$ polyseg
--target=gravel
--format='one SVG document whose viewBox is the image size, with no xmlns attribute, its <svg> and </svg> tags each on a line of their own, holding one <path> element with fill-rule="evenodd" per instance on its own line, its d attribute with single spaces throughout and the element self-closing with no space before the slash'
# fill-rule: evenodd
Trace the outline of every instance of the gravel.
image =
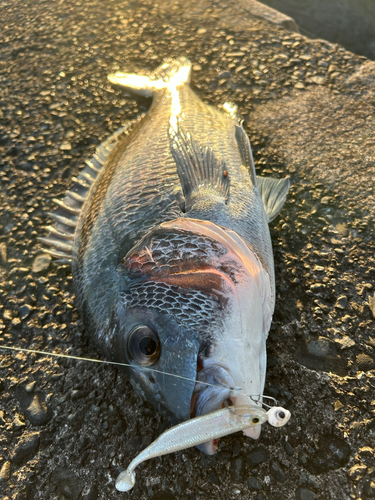
<svg viewBox="0 0 375 500">
<path fill-rule="evenodd" d="M 217 106 L 228 100 L 236 104 L 252 143 L 257 172 L 274 177 L 290 176 L 292 186 L 286 205 L 271 227 L 277 282 L 277 303 L 268 343 L 269 364 L 265 391 L 293 413 L 289 425 L 278 430 L 265 425 L 258 443 L 238 434 L 220 439 L 218 456 L 204 457 L 196 448 L 150 460 L 138 468 L 135 488 L 126 497 L 132 499 L 258 498 L 350 499 L 374 497 L 375 472 L 373 462 L 375 444 L 374 395 L 375 330 L 373 308 L 375 290 L 374 195 L 375 160 L 373 145 L 375 64 L 323 40 L 312 40 L 251 16 L 234 2 L 195 0 L 189 3 L 140 1 L 70 2 L 27 0 L 21 3 L 8 0 L 2 3 L 0 77 L 0 344 L 100 359 L 85 334 L 75 304 L 70 266 L 50 260 L 38 245 L 37 237 L 45 235 L 54 198 L 61 198 L 97 144 L 124 123 L 146 111 L 150 101 L 110 86 L 105 75 L 115 70 L 152 70 L 167 56 L 189 56 L 195 67 L 191 84 L 204 101 Z M 0 497 L 14 500 L 82 498 L 89 500 L 124 498 L 113 486 L 116 477 L 138 452 L 170 425 L 147 402 L 143 402 L 116 368 L 99 364 L 18 352 L 0 351 Z"/>
</svg>

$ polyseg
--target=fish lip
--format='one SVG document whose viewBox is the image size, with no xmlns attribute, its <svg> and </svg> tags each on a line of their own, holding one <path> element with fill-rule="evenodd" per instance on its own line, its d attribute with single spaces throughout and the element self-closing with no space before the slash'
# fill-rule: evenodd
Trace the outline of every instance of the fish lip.
<svg viewBox="0 0 375 500">
<path fill-rule="evenodd" d="M 226 364 L 218 362 L 203 362 L 203 368 L 197 372 L 196 382 L 191 401 L 191 418 L 209 413 L 225 406 L 231 406 L 235 403 L 231 399 L 231 395 L 235 387 L 234 380 L 229 367 Z"/>
<path fill-rule="evenodd" d="M 235 402 L 231 399 L 237 393 L 232 391 L 235 387 L 234 380 L 229 367 L 225 364 L 221 362 L 207 360 L 201 361 L 198 357 L 198 366 L 203 363 L 203 368 L 197 371 L 197 381 L 194 390 L 191 402 L 191 418 L 198 417 L 202 415 L 210 413 L 226 406 L 235 406 Z M 213 455 L 217 452 L 218 448 L 219 439 L 214 439 L 196 446 L 200 451 L 208 455 Z M 199 383 L 204 381 L 206 384 Z"/>
</svg>

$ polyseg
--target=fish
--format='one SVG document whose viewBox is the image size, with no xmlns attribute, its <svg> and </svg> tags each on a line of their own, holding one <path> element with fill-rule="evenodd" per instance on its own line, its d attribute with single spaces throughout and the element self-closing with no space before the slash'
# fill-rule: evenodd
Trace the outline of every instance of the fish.
<svg viewBox="0 0 375 500">
<path fill-rule="evenodd" d="M 290 184 L 289 179 L 264 178 L 256 174 L 250 142 L 233 104 L 225 103 L 221 110 L 203 102 L 190 87 L 191 63 L 187 58 L 165 60 L 153 73 L 136 74 L 120 72 L 108 76 L 111 83 L 152 99 L 149 111 L 135 122 L 118 130 L 99 146 L 62 201 L 56 199 L 57 208 L 51 215 L 56 223 L 48 227 L 49 235 L 40 239 L 47 251 L 57 259 L 71 261 L 77 304 L 87 334 L 106 359 L 126 365 L 123 369 L 136 391 L 174 424 L 211 413 L 226 406 L 240 407 L 256 403 L 261 407 L 266 375 L 266 342 L 275 306 L 275 275 L 269 224 L 278 215 L 284 204 Z M 217 452 L 217 439 L 211 439 L 197 447 L 208 455 Z M 242 432 L 255 439 L 260 435 L 260 425 L 253 425 Z"/>
</svg>

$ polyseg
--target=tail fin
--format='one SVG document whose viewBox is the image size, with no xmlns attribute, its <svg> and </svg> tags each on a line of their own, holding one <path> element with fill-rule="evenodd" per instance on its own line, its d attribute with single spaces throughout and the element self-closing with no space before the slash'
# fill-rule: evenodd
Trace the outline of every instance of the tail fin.
<svg viewBox="0 0 375 500">
<path fill-rule="evenodd" d="M 155 70 L 155 72 L 150 75 L 144 75 L 125 73 L 120 72 L 108 75 L 108 78 L 111 83 L 120 85 L 126 87 L 136 93 L 149 97 L 159 90 L 184 84 L 190 82 L 191 64 L 187 58 L 180 58 L 175 60 L 172 59 L 165 62 Z"/>
</svg>

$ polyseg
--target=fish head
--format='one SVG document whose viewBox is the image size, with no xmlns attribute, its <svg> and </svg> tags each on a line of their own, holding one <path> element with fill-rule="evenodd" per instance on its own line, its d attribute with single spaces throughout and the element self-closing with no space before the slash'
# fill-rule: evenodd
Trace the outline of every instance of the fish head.
<svg viewBox="0 0 375 500">
<path fill-rule="evenodd" d="M 144 286 L 136 286 L 136 290 L 130 289 L 125 300 L 126 307 L 119 310 L 118 327 L 119 333 L 116 348 L 118 358 L 131 365 L 129 374 L 132 385 L 143 398 L 154 406 L 171 421 L 175 423 L 189 419 L 190 415 L 190 402 L 194 390 L 196 373 L 196 364 L 199 348 L 198 336 L 195 331 L 186 327 L 183 323 L 178 321 L 169 309 L 173 298 L 165 288 L 144 282 Z M 158 306 L 153 307 L 152 302 L 157 300 L 156 296 L 163 297 L 166 311 L 162 311 Z"/>
<path fill-rule="evenodd" d="M 117 314 L 118 322 L 117 351 L 125 362 L 131 364 L 131 381 L 138 392 L 174 422 L 211 412 L 227 403 L 237 405 L 250 402 L 241 392 L 235 395 L 234 388 L 248 394 L 262 394 L 265 375 L 265 341 L 264 328 L 269 327 L 271 313 L 265 321 L 263 287 L 267 281 L 256 258 L 236 234 L 212 223 L 190 219 L 178 219 L 153 228 L 122 260 L 124 285 L 119 297 Z"/>
</svg>

